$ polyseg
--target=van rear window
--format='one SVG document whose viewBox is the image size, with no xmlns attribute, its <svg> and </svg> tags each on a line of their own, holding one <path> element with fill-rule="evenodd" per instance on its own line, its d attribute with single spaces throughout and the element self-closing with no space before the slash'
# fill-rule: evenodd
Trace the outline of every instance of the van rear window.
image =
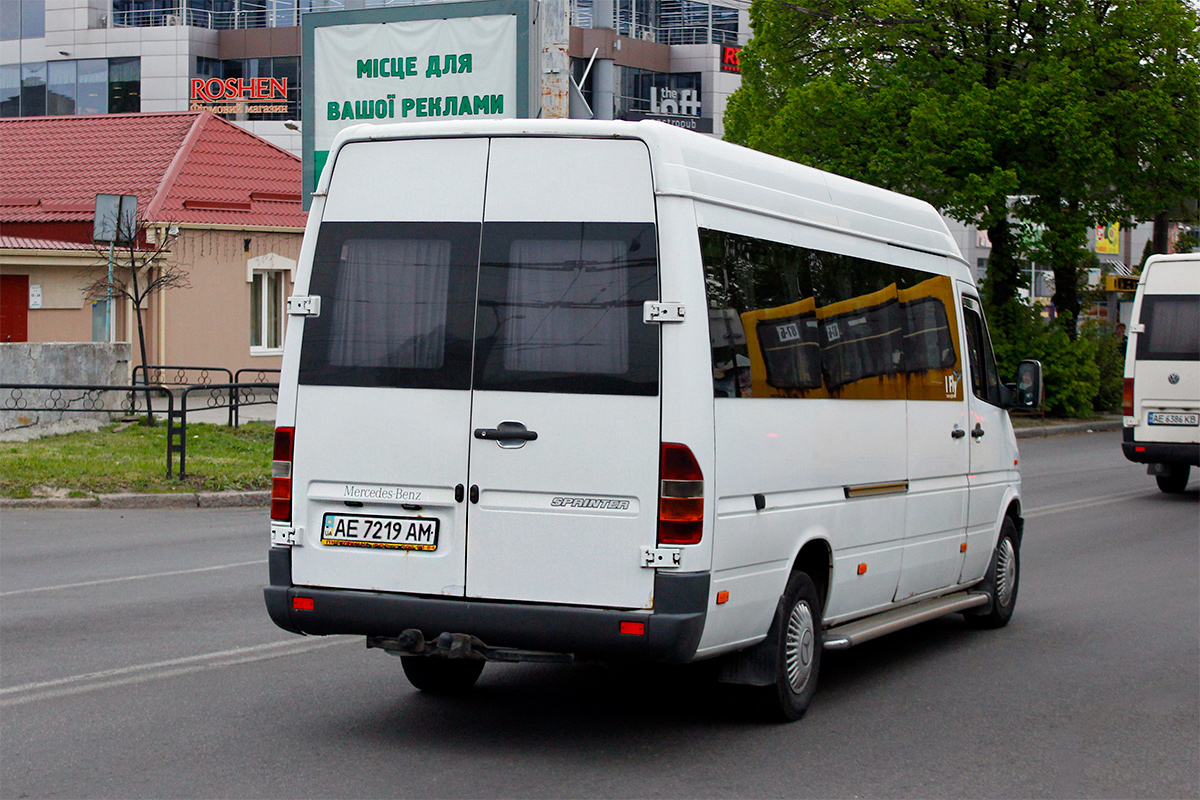
<svg viewBox="0 0 1200 800">
<path fill-rule="evenodd" d="M 1173 360 L 1200 361 L 1200 295 L 1147 295 L 1143 298 L 1139 321 L 1146 329 L 1138 337 L 1136 357 L 1141 360 Z"/>
<path fill-rule="evenodd" d="M 321 314 L 305 322 L 299 381 L 303 384 L 469 389 L 473 330 L 477 256 L 481 225 L 474 223 L 328 223 L 320 229 L 309 292 L 322 298 Z"/>
<path fill-rule="evenodd" d="M 655 227 L 648 223 L 544 223 L 486 223 L 481 254 L 478 331 L 474 387 L 480 389 L 577 393 L 655 395 L 658 390 L 658 327 L 642 323 L 642 304 L 659 296 Z"/>
<path fill-rule="evenodd" d="M 320 229 L 309 292 L 321 297 L 321 315 L 305 320 L 299 381 L 303 384 L 610 394 L 655 395 L 658 391 L 658 327 L 642 323 L 642 304 L 659 296 L 655 225 L 644 223 L 327 223 Z"/>
</svg>

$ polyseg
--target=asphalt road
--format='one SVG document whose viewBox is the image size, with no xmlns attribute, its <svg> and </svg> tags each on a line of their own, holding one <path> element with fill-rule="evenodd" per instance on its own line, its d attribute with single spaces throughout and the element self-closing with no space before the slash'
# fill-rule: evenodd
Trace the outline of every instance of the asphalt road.
<svg viewBox="0 0 1200 800">
<path fill-rule="evenodd" d="M 1027 523 L 1018 611 L 1007 629 L 977 633 L 952 616 L 826 657 L 814 706 L 799 724 L 764 725 L 744 711 L 740 692 L 710 684 L 701 670 L 489 665 L 472 695 L 449 700 L 420 695 L 406 683 L 397 660 L 350 638 L 300 638 L 274 628 L 262 605 L 267 527 L 263 511 L 232 509 L 133 511 L 9 511 L 0 516 L 0 797 L 1200 797 L 1200 491 L 1169 497 L 1120 454 L 1118 433 L 1022 441 Z"/>
</svg>

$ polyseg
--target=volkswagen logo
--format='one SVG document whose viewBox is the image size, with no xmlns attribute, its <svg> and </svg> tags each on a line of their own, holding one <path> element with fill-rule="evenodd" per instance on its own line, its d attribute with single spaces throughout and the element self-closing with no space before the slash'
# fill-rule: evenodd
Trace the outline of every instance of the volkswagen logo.
<svg viewBox="0 0 1200 800">
<path fill-rule="evenodd" d="M 1168 377 L 1168 381 L 1171 385 L 1175 385 L 1179 383 L 1180 377 L 1178 373 L 1171 373 Z"/>
</svg>

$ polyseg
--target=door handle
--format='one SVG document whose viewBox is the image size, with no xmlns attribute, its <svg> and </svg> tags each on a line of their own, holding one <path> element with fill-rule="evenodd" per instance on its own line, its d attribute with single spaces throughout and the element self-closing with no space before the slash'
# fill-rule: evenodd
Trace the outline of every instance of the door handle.
<svg viewBox="0 0 1200 800">
<path fill-rule="evenodd" d="M 955 426 L 951 433 L 952 438 L 956 440 L 963 438 L 966 434 L 966 432 L 957 426 Z"/>
<path fill-rule="evenodd" d="M 982 438 L 986 434 L 980 423 L 977 423 L 975 427 L 971 433 L 972 437 L 977 441 Z"/>
<path fill-rule="evenodd" d="M 525 425 L 519 422 L 506 421 L 501 423 L 495 428 L 478 428 L 474 430 L 474 437 L 483 440 L 497 441 L 502 447 L 521 447 L 525 442 L 537 440 L 538 436 L 537 432 L 527 429 Z"/>
<path fill-rule="evenodd" d="M 504 430 L 498 428 L 490 429 L 479 428 L 474 431 L 475 438 L 483 440 L 494 440 L 498 441 L 507 440 L 532 441 L 538 439 L 538 435 L 535 431 L 523 430 L 518 431 Z"/>
</svg>

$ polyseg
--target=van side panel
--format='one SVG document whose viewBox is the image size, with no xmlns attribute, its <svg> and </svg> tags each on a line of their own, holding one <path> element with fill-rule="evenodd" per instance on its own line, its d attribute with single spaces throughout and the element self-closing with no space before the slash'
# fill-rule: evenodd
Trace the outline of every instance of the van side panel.
<svg viewBox="0 0 1200 800">
<path fill-rule="evenodd" d="M 825 620 L 864 613 L 889 606 L 895 595 L 903 557 L 908 445 L 904 392 L 896 399 L 842 399 L 799 391 L 795 397 L 759 396 L 766 387 L 754 384 L 752 396 L 714 398 L 716 500 L 713 542 L 713 592 L 729 591 L 728 602 L 711 609 L 700 652 L 713 653 L 733 642 L 752 642 L 766 632 L 795 557 L 804 542 L 814 538 L 828 539 L 833 549 L 833 574 Z M 739 237 L 835 253 L 850 253 L 881 260 L 903 251 L 764 216 L 697 202 L 697 225 L 704 230 L 724 231 Z M 752 315 L 729 321 L 752 341 Z M 874 380 L 843 388 L 852 395 L 867 396 Z M 740 363 L 714 355 L 711 360 L 741 372 Z M 889 486 L 873 497 L 862 489 Z M 770 325 L 776 313 L 768 311 L 761 324 Z M 885 380 L 894 392 L 895 377 Z M 731 379 L 727 391 L 737 391 Z"/>
</svg>

